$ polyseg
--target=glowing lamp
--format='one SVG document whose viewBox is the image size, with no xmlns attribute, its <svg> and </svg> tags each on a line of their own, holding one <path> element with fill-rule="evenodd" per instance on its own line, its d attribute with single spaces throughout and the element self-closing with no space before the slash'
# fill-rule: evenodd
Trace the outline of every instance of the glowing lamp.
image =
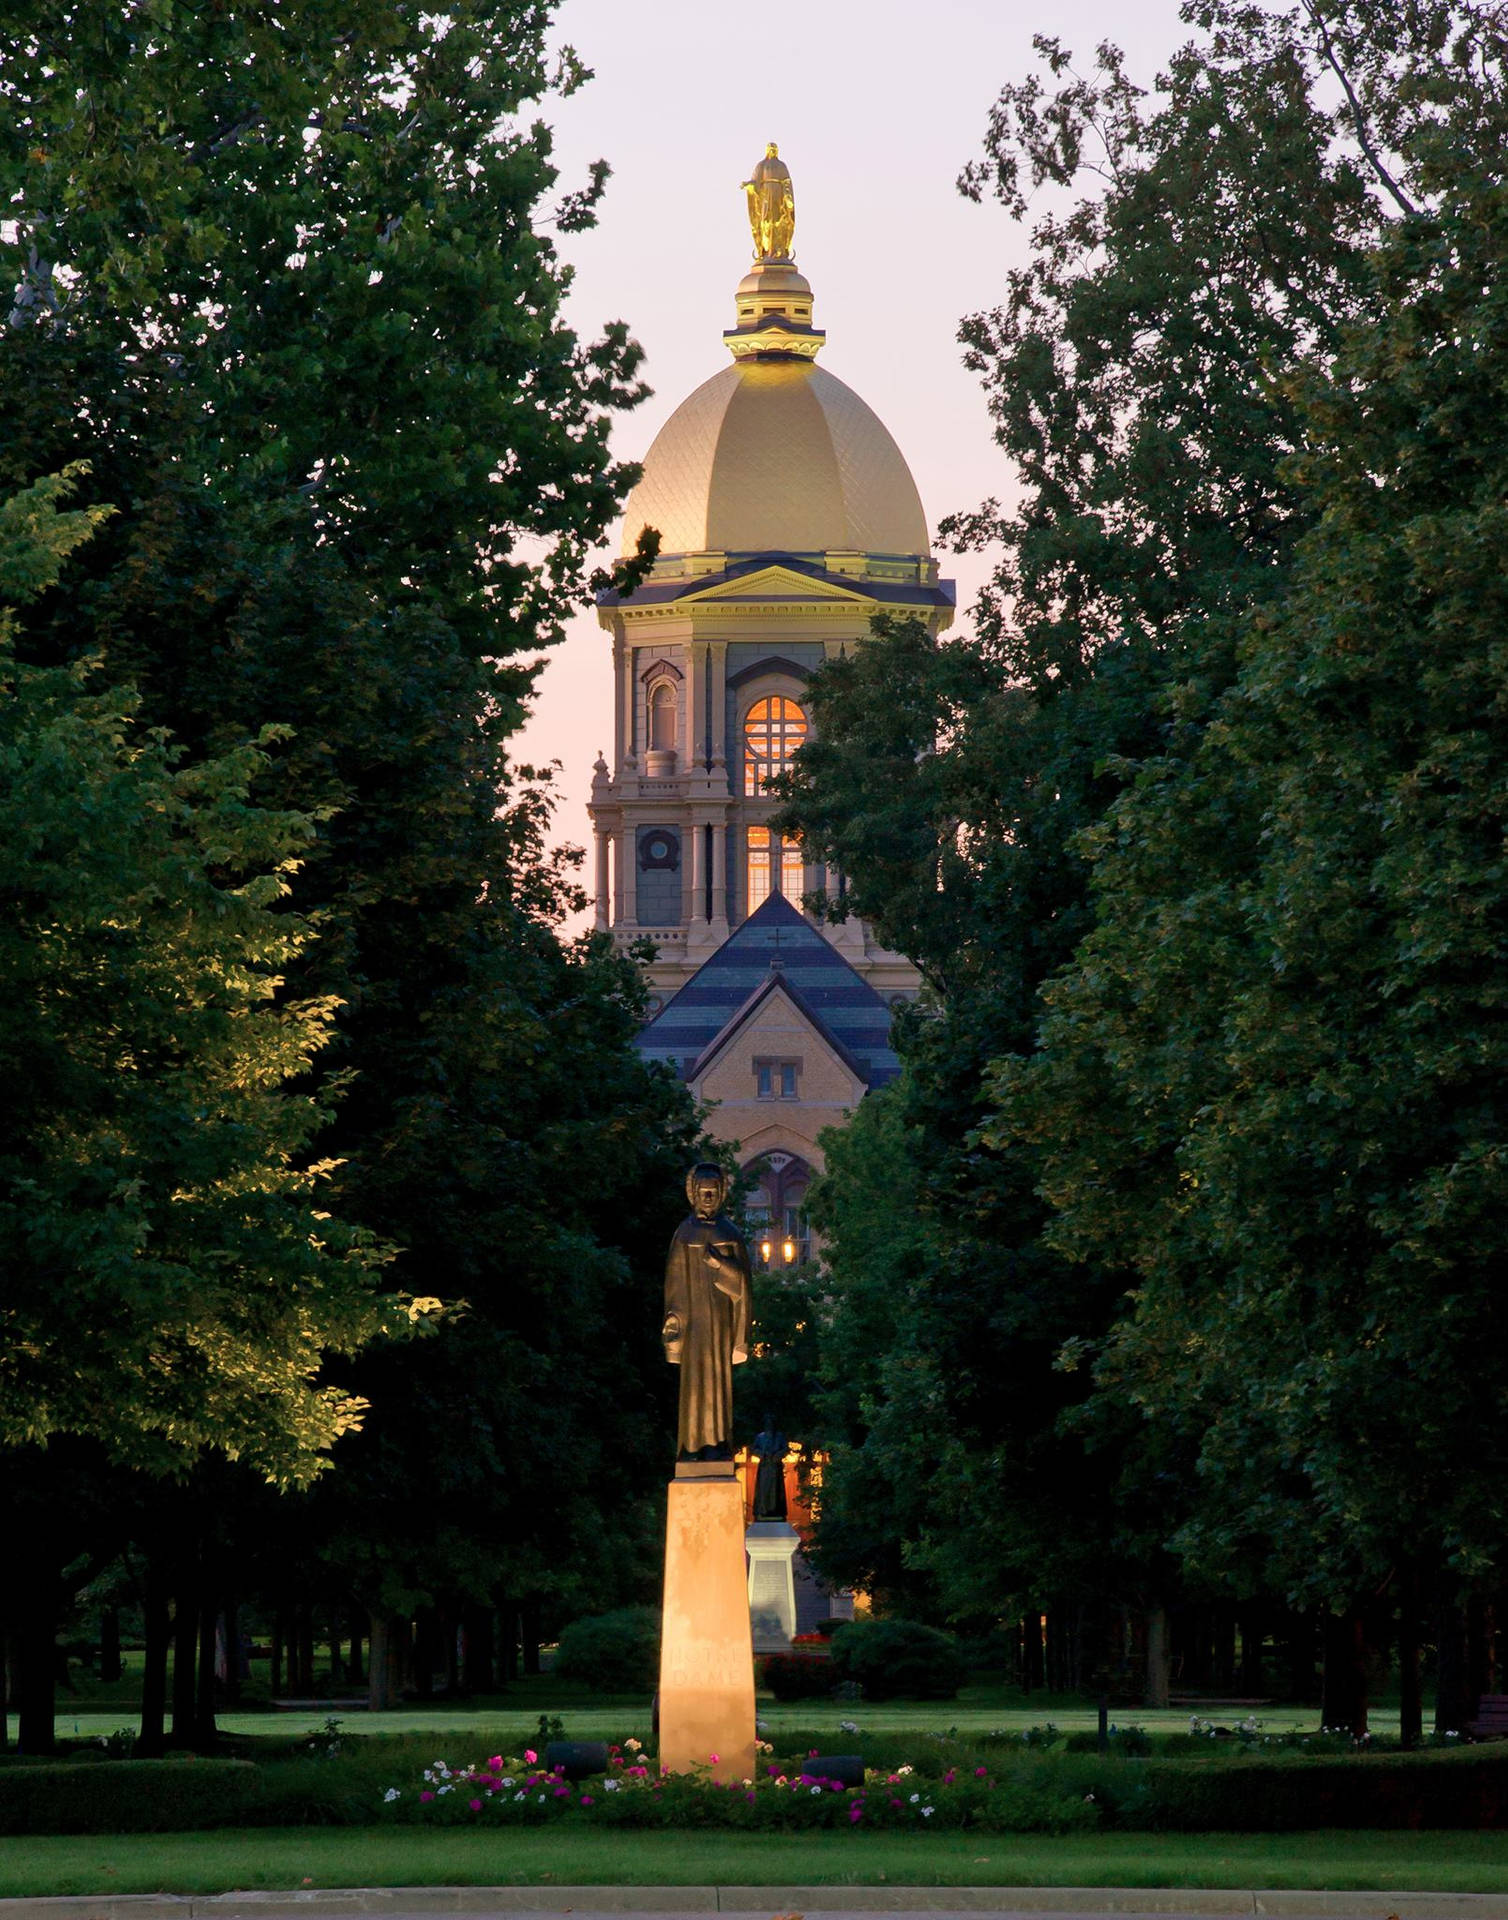
<svg viewBox="0 0 1508 1920">
<path fill-rule="evenodd" d="M 796 1247 L 793 1239 L 787 1238 L 783 1244 L 782 1250 L 785 1263 L 792 1264 L 796 1256 Z"/>
</svg>

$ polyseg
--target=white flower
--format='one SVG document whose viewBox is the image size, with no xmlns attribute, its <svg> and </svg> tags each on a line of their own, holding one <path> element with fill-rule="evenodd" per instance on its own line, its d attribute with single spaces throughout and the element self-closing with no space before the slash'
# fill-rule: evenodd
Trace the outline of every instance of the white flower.
<svg viewBox="0 0 1508 1920">
<path fill-rule="evenodd" d="M 400 1796 L 400 1790 L 395 1787 L 391 1787 L 386 1790 L 383 1797 L 385 1802 L 391 1802 L 397 1800 Z"/>
<path fill-rule="evenodd" d="M 906 1777 L 911 1775 L 914 1771 L 914 1767 L 908 1764 L 900 1766 L 897 1770 L 897 1777 Z"/>
<path fill-rule="evenodd" d="M 514 1778 L 508 1777 L 502 1777 L 499 1782 L 499 1786 L 503 1789 L 512 1788 L 515 1784 Z"/>
<path fill-rule="evenodd" d="M 442 1795 L 453 1791 L 452 1785 L 447 1783 L 441 1786 L 437 1791 Z"/>
<path fill-rule="evenodd" d="M 515 1802 L 522 1802 L 527 1798 L 526 1794 L 522 1789 L 513 1795 Z"/>
<path fill-rule="evenodd" d="M 813 1785 L 810 1790 L 810 1793 L 815 1796 L 820 1794 L 822 1790 L 820 1785 Z"/>
<path fill-rule="evenodd" d="M 839 1723 L 839 1730 L 843 1732 L 856 1734 L 860 1731 L 857 1723 L 847 1720 L 841 1720 Z"/>
<path fill-rule="evenodd" d="M 619 1781 L 610 1779 L 603 1782 L 603 1789 L 607 1792 L 614 1792 L 620 1790 L 621 1783 Z"/>
<path fill-rule="evenodd" d="M 920 1797 L 919 1793 L 913 1793 L 910 1797 L 910 1804 L 918 1804 L 920 1801 Z"/>
<path fill-rule="evenodd" d="M 629 1738 L 624 1743 L 626 1750 L 636 1753 L 641 1750 L 642 1744 L 635 1738 Z"/>
<path fill-rule="evenodd" d="M 920 1809 L 921 1816 L 925 1818 L 931 1816 L 934 1810 L 932 1806 L 925 1806 Z"/>
</svg>

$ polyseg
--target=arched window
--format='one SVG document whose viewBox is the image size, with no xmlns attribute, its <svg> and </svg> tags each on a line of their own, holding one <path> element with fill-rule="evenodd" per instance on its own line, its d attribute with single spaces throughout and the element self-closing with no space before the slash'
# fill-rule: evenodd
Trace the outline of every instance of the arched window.
<svg viewBox="0 0 1508 1920">
<path fill-rule="evenodd" d="M 749 710 L 744 723 L 744 796 L 759 797 L 765 794 L 771 778 L 788 770 L 795 752 L 804 744 L 809 730 L 807 717 L 803 709 L 795 700 L 782 696 L 771 696 L 756 701 Z"/>
<path fill-rule="evenodd" d="M 747 912 L 751 914 L 766 900 L 772 890 L 779 892 L 794 905 L 799 906 L 804 888 L 804 863 L 800 842 L 792 838 L 781 838 L 776 851 L 775 838 L 766 826 L 750 826 L 746 832 L 746 866 Z"/>
<path fill-rule="evenodd" d="M 660 679 L 652 688 L 649 698 L 649 745 L 652 750 L 673 751 L 676 747 L 677 723 L 677 697 L 674 685 L 669 679 Z"/>
</svg>

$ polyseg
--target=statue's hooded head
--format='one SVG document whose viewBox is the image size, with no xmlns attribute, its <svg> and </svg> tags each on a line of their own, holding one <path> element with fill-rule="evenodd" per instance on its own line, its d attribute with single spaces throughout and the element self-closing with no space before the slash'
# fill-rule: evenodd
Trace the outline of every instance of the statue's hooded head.
<svg viewBox="0 0 1508 1920">
<path fill-rule="evenodd" d="M 721 1210 L 727 1195 L 729 1181 L 722 1168 L 713 1163 L 702 1162 L 692 1167 L 686 1177 L 686 1189 L 688 1200 L 694 1212 L 702 1218 L 714 1218 Z"/>
</svg>

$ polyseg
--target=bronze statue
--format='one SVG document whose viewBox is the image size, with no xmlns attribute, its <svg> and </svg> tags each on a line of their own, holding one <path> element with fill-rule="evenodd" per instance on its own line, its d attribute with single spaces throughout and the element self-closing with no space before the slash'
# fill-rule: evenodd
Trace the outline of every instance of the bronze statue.
<svg viewBox="0 0 1508 1920">
<path fill-rule="evenodd" d="M 767 145 L 766 155 L 757 163 L 750 180 L 743 182 L 757 261 L 790 261 L 795 219 L 793 189 L 789 170 L 779 158 L 777 144 L 772 142 Z"/>
<path fill-rule="evenodd" d="M 786 1520 L 788 1516 L 785 1475 L 786 1436 L 777 1429 L 771 1417 L 766 1413 L 765 1428 L 756 1438 L 754 1448 L 759 1460 L 755 1481 L 753 1501 L 753 1517 L 755 1521 Z"/>
<path fill-rule="evenodd" d="M 735 1226 L 722 1212 L 729 1182 L 720 1167 L 702 1162 L 689 1171 L 685 1187 L 694 1212 L 676 1231 L 670 1247 L 665 1276 L 665 1313 L 662 1336 L 668 1361 L 680 1367 L 678 1460 L 732 1460 L 732 1367 L 747 1360 L 751 1310 L 750 1264 L 747 1249 Z"/>
</svg>

